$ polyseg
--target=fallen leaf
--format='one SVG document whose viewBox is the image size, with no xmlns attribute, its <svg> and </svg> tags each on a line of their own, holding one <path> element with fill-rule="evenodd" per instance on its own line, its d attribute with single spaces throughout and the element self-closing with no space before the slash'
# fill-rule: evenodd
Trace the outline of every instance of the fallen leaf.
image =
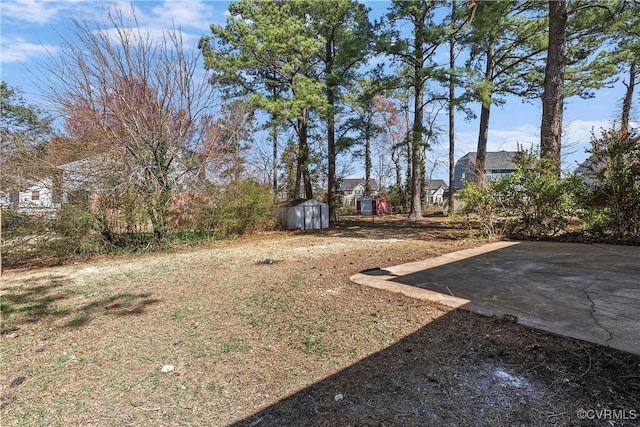
<svg viewBox="0 0 640 427">
<path fill-rule="evenodd" d="M 109 304 L 103 307 L 107 310 L 113 309 L 117 308 L 121 306 L 121 304 L 117 302 L 116 302 Z"/>
</svg>

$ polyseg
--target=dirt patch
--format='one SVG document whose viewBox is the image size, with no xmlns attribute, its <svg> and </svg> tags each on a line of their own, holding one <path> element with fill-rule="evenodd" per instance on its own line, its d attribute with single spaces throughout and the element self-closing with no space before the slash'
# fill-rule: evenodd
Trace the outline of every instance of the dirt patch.
<svg viewBox="0 0 640 427">
<path fill-rule="evenodd" d="M 463 231 L 447 228 L 439 218 L 402 225 L 402 221 L 346 222 L 325 233 L 269 233 L 169 254 L 96 261 L 86 264 L 7 274 L 2 283 L 3 325 L 0 386 L 3 425 L 381 425 L 637 425 L 640 413 L 640 358 L 629 354 L 532 330 L 502 319 L 489 318 L 352 284 L 348 276 L 363 270 L 422 259 L 486 243 L 469 239 Z"/>
</svg>

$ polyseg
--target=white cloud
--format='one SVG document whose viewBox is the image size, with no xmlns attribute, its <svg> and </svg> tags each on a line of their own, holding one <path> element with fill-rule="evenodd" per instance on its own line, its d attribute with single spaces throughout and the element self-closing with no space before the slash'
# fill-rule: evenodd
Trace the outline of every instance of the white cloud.
<svg viewBox="0 0 640 427">
<path fill-rule="evenodd" d="M 163 26 L 169 26 L 173 23 L 178 27 L 182 27 L 194 29 L 198 29 L 204 32 L 207 31 L 215 15 L 224 16 L 220 13 L 214 13 L 213 2 L 206 3 L 199 0 L 165 0 L 162 4 L 151 9 L 151 13 L 154 20 L 159 20 Z"/>
<path fill-rule="evenodd" d="M 2 52 L 1 59 L 2 63 L 9 63 L 26 62 L 55 52 L 59 49 L 58 46 L 47 44 L 38 44 L 29 42 L 21 38 L 15 38 L 3 37 L 1 47 Z"/>
<path fill-rule="evenodd" d="M 158 42 L 162 40 L 164 31 L 172 31 L 173 26 L 178 31 L 186 47 L 193 48 L 192 44 L 198 41 L 202 35 L 208 33 L 210 24 L 217 21 L 224 22 L 224 15 L 222 11 L 212 6 L 216 2 L 204 2 L 200 0 L 166 0 L 162 2 L 154 2 L 152 7 L 144 2 L 133 3 L 133 9 L 130 3 L 119 0 L 112 4 L 111 10 L 117 9 L 122 15 L 125 25 L 134 28 L 134 16 L 143 35 L 148 34 L 154 41 Z M 111 39 L 114 40 L 115 31 L 109 30 Z"/>
<path fill-rule="evenodd" d="M 566 169 L 573 170 L 576 166 L 584 161 L 590 155 L 585 151 L 591 147 L 592 131 L 596 137 L 600 136 L 602 130 L 611 128 L 613 124 L 613 120 L 583 120 L 577 119 L 563 124 L 562 148 L 563 152 L 563 162 Z"/>
<path fill-rule="evenodd" d="M 528 149 L 534 146 L 539 142 L 539 126 L 535 126 L 530 124 L 523 124 L 512 129 L 500 129 L 490 128 L 488 138 L 487 147 L 487 151 L 513 151 L 519 148 Z M 467 153 L 476 151 L 477 145 L 478 133 L 472 131 L 456 132 L 456 159 Z"/>
<path fill-rule="evenodd" d="M 606 129 L 610 128 L 612 124 L 612 120 L 582 120 L 578 119 L 569 122 L 565 122 L 563 126 L 563 139 L 569 143 L 588 143 L 591 139 L 592 131 L 598 135 L 602 129 Z"/>
<path fill-rule="evenodd" d="M 56 2 L 50 2 L 39 0 L 18 0 L 14 1 L 2 1 L 2 13 L 3 17 L 18 21 L 23 21 L 38 24 L 44 24 L 51 23 L 61 9 L 61 5 Z"/>
<path fill-rule="evenodd" d="M 562 149 L 563 153 L 563 164 L 565 169 L 572 170 L 589 156 L 586 150 L 590 147 L 593 129 L 597 137 L 602 129 L 609 129 L 612 125 L 612 120 L 577 120 L 563 123 Z M 540 125 L 523 124 L 512 129 L 500 129 L 490 128 L 487 147 L 487 151 L 515 151 L 519 148 L 538 150 L 540 138 Z M 477 148 L 477 132 L 468 131 L 456 133 L 456 160 L 469 152 L 475 152 Z M 435 153 L 444 158 L 448 148 L 443 143 Z"/>
<path fill-rule="evenodd" d="M 90 21 L 103 19 L 108 3 L 99 2 L 91 0 L 66 0 L 62 1 L 40 0 L 2 0 L 2 24 L 25 24 L 23 23 L 37 24 L 43 26 L 58 24 L 63 21 L 68 21 L 68 17 L 75 17 L 82 20 L 86 20 Z M 19 31 L 29 30 L 22 25 Z"/>
</svg>

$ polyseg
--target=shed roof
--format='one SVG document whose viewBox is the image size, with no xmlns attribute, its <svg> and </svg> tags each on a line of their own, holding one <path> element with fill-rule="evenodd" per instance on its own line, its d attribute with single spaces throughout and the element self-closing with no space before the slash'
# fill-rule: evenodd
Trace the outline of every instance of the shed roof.
<svg viewBox="0 0 640 427">
<path fill-rule="evenodd" d="M 304 204 L 309 205 L 325 205 L 325 203 L 317 200 L 315 199 L 294 199 L 294 200 L 282 202 L 283 203 L 278 204 L 278 207 L 292 207 Z"/>
</svg>

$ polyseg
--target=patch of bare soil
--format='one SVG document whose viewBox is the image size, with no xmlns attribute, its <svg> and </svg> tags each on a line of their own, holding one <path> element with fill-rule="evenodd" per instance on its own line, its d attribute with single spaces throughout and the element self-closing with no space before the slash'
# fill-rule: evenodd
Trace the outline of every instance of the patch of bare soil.
<svg viewBox="0 0 640 427">
<path fill-rule="evenodd" d="M 510 425 L 589 425 L 623 426 L 640 424 L 640 357 L 572 339 L 558 337 L 504 320 L 481 316 L 352 284 L 347 277 L 362 270 L 412 261 L 482 244 L 437 218 L 411 223 L 392 217 L 382 221 L 345 221 L 326 233 L 273 232 L 170 254 L 100 260 L 93 263 L 6 274 L 2 284 L 2 352 L 0 362 L 0 398 L 2 425 L 329 425 Z"/>
</svg>

